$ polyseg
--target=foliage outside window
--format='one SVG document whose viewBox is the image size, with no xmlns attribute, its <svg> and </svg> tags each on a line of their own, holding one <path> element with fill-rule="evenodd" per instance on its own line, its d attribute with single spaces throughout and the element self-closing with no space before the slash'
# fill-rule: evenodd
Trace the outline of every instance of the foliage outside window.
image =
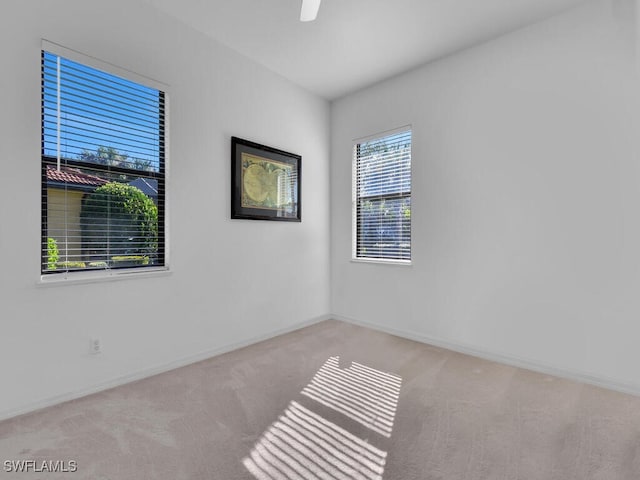
<svg viewBox="0 0 640 480">
<path fill-rule="evenodd" d="M 86 65 L 44 49 L 42 55 L 42 232 L 41 273 L 46 274 L 75 271 L 112 269 L 126 267 L 165 266 L 165 136 L 164 91 Z M 65 50 L 55 46 L 51 50 Z"/>
<path fill-rule="evenodd" d="M 411 129 L 403 129 L 356 143 L 354 147 L 353 165 L 354 169 L 353 202 L 354 230 L 353 251 L 353 259 L 363 259 L 385 261 L 410 262 L 411 258 Z"/>
</svg>

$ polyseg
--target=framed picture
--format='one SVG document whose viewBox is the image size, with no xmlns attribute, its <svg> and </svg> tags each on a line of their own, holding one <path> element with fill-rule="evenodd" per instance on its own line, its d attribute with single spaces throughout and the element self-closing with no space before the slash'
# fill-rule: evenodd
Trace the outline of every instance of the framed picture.
<svg viewBox="0 0 640 480">
<path fill-rule="evenodd" d="M 301 156 L 235 137 L 231 137 L 231 219 L 271 220 L 301 222 Z"/>
</svg>

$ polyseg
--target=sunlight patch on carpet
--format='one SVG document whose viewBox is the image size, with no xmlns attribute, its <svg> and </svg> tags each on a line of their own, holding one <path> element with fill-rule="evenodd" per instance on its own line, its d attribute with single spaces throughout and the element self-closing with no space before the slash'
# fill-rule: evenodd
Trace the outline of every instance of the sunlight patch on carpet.
<svg viewBox="0 0 640 480">
<path fill-rule="evenodd" d="M 391 436 L 396 409 L 402 381 L 401 377 L 374 369 L 355 362 L 349 368 L 341 369 L 339 365 L 339 355 L 329 358 L 316 374 L 309 385 L 305 387 L 301 393 L 310 398 L 345 415 L 355 421 L 387 437 Z"/>
<path fill-rule="evenodd" d="M 263 434 L 243 463 L 257 480 L 382 480 L 387 453 L 293 400 L 284 412 Z M 340 356 L 333 356 L 326 361 L 303 390 L 301 394 L 353 420 L 387 438 L 391 436 L 402 381 L 401 377 L 380 371 L 355 362 L 345 369 L 339 367 Z"/>
<path fill-rule="evenodd" d="M 381 480 L 386 459 L 386 453 L 293 401 L 278 420 L 271 425 L 253 449 L 248 457 L 243 460 L 245 467 L 259 480 L 311 479 L 360 480 Z"/>
</svg>

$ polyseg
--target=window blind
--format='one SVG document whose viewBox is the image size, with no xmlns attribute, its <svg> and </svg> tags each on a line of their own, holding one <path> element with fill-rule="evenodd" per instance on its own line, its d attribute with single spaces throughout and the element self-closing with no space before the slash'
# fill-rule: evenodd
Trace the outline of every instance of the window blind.
<svg viewBox="0 0 640 480">
<path fill-rule="evenodd" d="M 405 261 L 411 261 L 411 129 L 397 131 L 354 144 L 353 158 L 354 172 L 353 201 L 354 229 L 354 258 Z"/>
<path fill-rule="evenodd" d="M 45 274 L 91 269 L 161 266 L 165 264 L 165 95 L 162 91 L 43 50 L 42 55 L 42 229 L 41 272 Z"/>
</svg>

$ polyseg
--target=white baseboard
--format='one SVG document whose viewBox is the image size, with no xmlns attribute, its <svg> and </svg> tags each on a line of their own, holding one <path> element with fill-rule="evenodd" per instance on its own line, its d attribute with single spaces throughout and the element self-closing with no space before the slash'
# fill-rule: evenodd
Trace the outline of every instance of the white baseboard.
<svg viewBox="0 0 640 480">
<path fill-rule="evenodd" d="M 169 371 L 204 360 L 278 336 L 333 318 L 331 315 L 322 315 L 296 324 L 238 342 L 184 357 L 168 363 L 144 369 L 81 389 L 69 392 L 32 403 L 16 409 L 0 412 L 0 421 L 26 414 L 68 401 L 76 399 L 145 378 Z"/>
<path fill-rule="evenodd" d="M 640 385 L 626 382 L 616 379 L 599 376 L 584 372 L 561 368 L 549 365 L 536 361 L 502 353 L 494 352 L 471 345 L 421 334 L 415 332 L 400 330 L 339 315 L 332 315 L 333 319 L 361 326 L 411 340 L 488 360 L 507 365 L 525 369 L 574 381 L 592 385 L 619 392 L 640 396 Z"/>
<path fill-rule="evenodd" d="M 0 421 L 15 417 L 68 401 L 76 399 L 138 380 L 149 377 L 204 360 L 315 324 L 325 320 L 333 319 L 361 326 L 411 340 L 492 361 L 563 378 L 629 394 L 640 396 L 640 385 L 628 383 L 619 380 L 556 367 L 511 355 L 489 351 L 475 346 L 430 336 L 414 332 L 396 329 L 339 315 L 323 315 L 283 328 L 238 342 L 184 357 L 168 363 L 141 370 L 81 389 L 35 402 L 16 409 L 0 412 Z"/>
</svg>

